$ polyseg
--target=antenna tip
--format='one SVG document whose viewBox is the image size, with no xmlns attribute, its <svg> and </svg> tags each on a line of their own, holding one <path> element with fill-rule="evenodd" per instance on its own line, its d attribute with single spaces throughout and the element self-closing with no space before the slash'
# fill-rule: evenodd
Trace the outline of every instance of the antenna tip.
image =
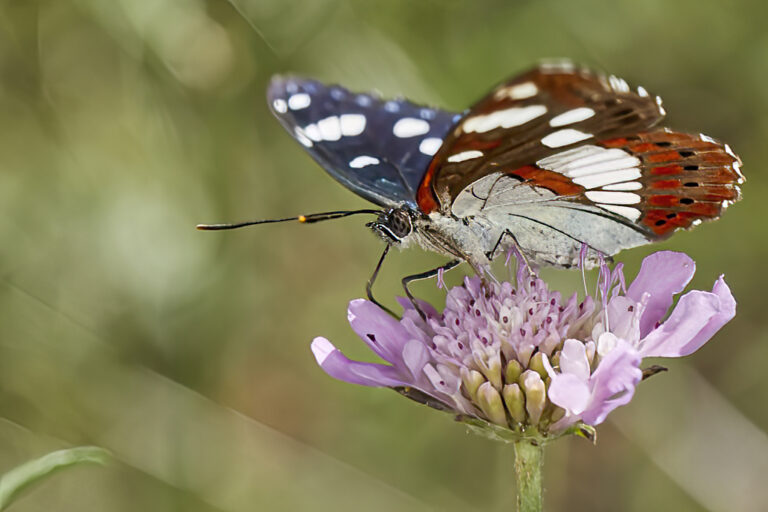
<svg viewBox="0 0 768 512">
<path fill-rule="evenodd" d="M 211 229 L 210 225 L 204 224 L 199 224 L 195 226 L 195 229 L 200 230 L 209 230 Z"/>
<path fill-rule="evenodd" d="M 299 222 L 304 223 L 307 221 L 306 216 L 302 215 L 299 215 L 297 219 Z"/>
</svg>

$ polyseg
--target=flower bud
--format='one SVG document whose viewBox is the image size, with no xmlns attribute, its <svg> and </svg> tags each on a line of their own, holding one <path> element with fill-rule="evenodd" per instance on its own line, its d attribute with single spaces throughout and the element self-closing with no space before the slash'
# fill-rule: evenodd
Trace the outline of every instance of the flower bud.
<svg viewBox="0 0 768 512">
<path fill-rule="evenodd" d="M 505 382 L 509 384 L 517 382 L 519 377 L 523 370 L 522 366 L 517 360 L 513 359 L 508 362 L 505 371 Z"/>
<path fill-rule="evenodd" d="M 486 381 L 483 375 L 479 372 L 475 370 L 470 370 L 464 367 L 462 367 L 460 372 L 462 381 L 469 396 L 473 401 L 477 399 L 477 391 L 480 385 Z"/>
<path fill-rule="evenodd" d="M 507 409 L 514 420 L 519 423 L 524 423 L 526 418 L 525 405 L 525 399 L 522 391 L 517 383 L 505 385 L 502 393 Z"/>
<path fill-rule="evenodd" d="M 537 425 L 546 404 L 546 394 L 545 385 L 539 374 L 532 370 L 527 370 L 520 376 L 520 385 L 525 394 L 526 408 L 532 425 Z"/>
<path fill-rule="evenodd" d="M 543 363 L 544 354 L 541 352 L 537 352 L 531 359 L 529 363 L 529 368 L 535 371 L 543 378 L 547 377 L 547 373 Z"/>
<path fill-rule="evenodd" d="M 501 371 L 502 371 L 501 362 L 501 358 L 497 353 L 496 355 L 487 359 L 487 369 L 486 376 L 488 379 L 497 390 L 501 390 L 503 385 Z"/>
<path fill-rule="evenodd" d="M 477 389 L 477 402 L 481 409 L 489 420 L 493 423 L 507 427 L 508 425 L 505 411 L 501 396 L 497 390 L 493 386 L 490 382 L 485 382 Z"/>
</svg>

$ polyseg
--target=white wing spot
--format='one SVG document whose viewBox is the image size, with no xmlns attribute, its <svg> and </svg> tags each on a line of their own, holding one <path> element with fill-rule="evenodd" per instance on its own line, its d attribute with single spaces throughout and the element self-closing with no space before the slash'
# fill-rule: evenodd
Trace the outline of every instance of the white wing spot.
<svg viewBox="0 0 768 512">
<path fill-rule="evenodd" d="M 388 101 L 384 104 L 384 109 L 389 112 L 391 113 L 395 113 L 399 111 L 400 109 L 400 105 L 397 101 L 392 100 Z"/>
<path fill-rule="evenodd" d="M 285 100 L 281 99 L 275 99 L 273 102 L 273 107 L 276 112 L 283 114 L 283 113 L 287 112 L 287 104 Z"/>
<path fill-rule="evenodd" d="M 476 116 L 468 119 L 463 123 L 462 128 L 464 132 L 469 133 L 475 132 L 480 133 L 484 133 L 499 128 L 509 128 L 521 125 L 543 115 L 547 112 L 547 108 L 542 105 L 533 105 L 524 107 L 514 107 L 493 112 L 489 114 Z"/>
<path fill-rule="evenodd" d="M 338 116 L 330 116 L 319 121 L 318 121 L 317 125 L 319 133 L 323 140 L 330 141 L 338 141 L 341 137 L 341 128 Z"/>
<path fill-rule="evenodd" d="M 291 110 L 300 110 L 306 108 L 310 105 L 311 101 L 310 96 L 306 93 L 298 93 L 289 97 L 287 104 Z"/>
<path fill-rule="evenodd" d="M 647 91 L 644 87 L 640 86 L 638 86 L 637 89 L 637 94 L 642 97 L 648 97 L 649 95 Z"/>
<path fill-rule="evenodd" d="M 597 191 L 588 191 L 584 193 L 588 199 L 596 203 L 607 204 L 616 204 L 620 205 L 625 204 L 636 204 L 641 202 L 641 197 L 637 194 L 629 192 Z"/>
<path fill-rule="evenodd" d="M 349 166 L 353 168 L 359 169 L 371 165 L 377 165 L 381 161 L 377 158 L 365 155 L 362 155 L 355 158 L 349 162 Z"/>
<path fill-rule="evenodd" d="M 564 146 L 587 139 L 592 137 L 593 135 L 573 129 L 563 129 L 552 133 L 542 138 L 541 143 L 551 148 L 555 148 Z"/>
<path fill-rule="evenodd" d="M 535 96 L 538 92 L 538 88 L 535 83 L 531 81 L 504 87 L 497 90 L 494 96 L 497 100 L 507 97 L 513 100 L 519 100 Z"/>
<path fill-rule="evenodd" d="M 582 107 L 567 111 L 551 119 L 549 123 L 551 127 L 558 127 L 568 125 L 588 119 L 594 116 L 595 112 L 592 108 L 586 107 Z"/>
<path fill-rule="evenodd" d="M 422 119 L 406 117 L 398 120 L 393 127 L 393 133 L 396 137 L 403 138 L 407 138 L 425 134 L 430 131 L 430 124 L 426 121 Z"/>
<path fill-rule="evenodd" d="M 619 191 L 626 191 L 639 190 L 643 188 L 643 186 L 640 182 L 633 181 L 618 183 L 602 186 L 602 190 Z"/>
<path fill-rule="evenodd" d="M 316 142 L 319 142 L 323 140 L 323 138 L 317 125 L 315 124 L 310 124 L 304 127 L 304 131 L 307 137 Z"/>
<path fill-rule="evenodd" d="M 470 150 L 466 151 L 452 155 L 446 159 L 449 162 L 456 163 L 471 159 L 477 158 L 483 156 L 483 152 L 476 150 Z"/>
<path fill-rule="evenodd" d="M 587 189 L 592 189 L 636 179 L 641 177 L 641 171 L 637 168 L 630 168 L 595 174 L 591 174 L 573 179 L 573 181 Z"/>
<path fill-rule="evenodd" d="M 640 217 L 641 212 L 637 209 L 632 207 L 612 205 L 599 205 L 604 209 L 613 212 L 622 216 L 634 222 Z"/>
<path fill-rule="evenodd" d="M 572 72 L 575 70 L 575 66 L 573 62 L 567 59 L 549 59 L 551 60 L 544 61 L 540 63 L 540 68 L 543 73 L 563 73 Z"/>
<path fill-rule="evenodd" d="M 364 131 L 366 124 L 366 117 L 362 114 L 344 114 L 340 116 L 341 134 L 344 136 L 355 136 L 359 135 Z"/>
<path fill-rule="evenodd" d="M 536 162 L 537 166 L 574 178 L 641 166 L 641 161 L 636 157 L 618 148 L 609 149 L 593 145 L 585 145 L 549 156 Z"/>
<path fill-rule="evenodd" d="M 313 146 L 313 142 L 310 140 L 302 129 L 298 127 L 294 127 L 294 132 L 296 139 L 303 145 L 308 148 Z"/>
<path fill-rule="evenodd" d="M 614 91 L 619 92 L 629 92 L 630 89 L 626 81 L 618 77 L 612 75 L 608 77 L 608 79 L 611 86 Z"/>
<path fill-rule="evenodd" d="M 442 144 L 442 139 L 435 137 L 430 137 L 422 140 L 419 146 L 419 151 L 426 155 L 432 156 L 438 151 Z"/>
</svg>

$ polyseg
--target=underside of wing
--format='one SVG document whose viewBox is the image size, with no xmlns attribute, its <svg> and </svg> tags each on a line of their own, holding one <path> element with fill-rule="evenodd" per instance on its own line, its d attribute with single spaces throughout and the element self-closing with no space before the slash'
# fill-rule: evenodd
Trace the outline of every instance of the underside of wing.
<svg viewBox="0 0 768 512">
<path fill-rule="evenodd" d="M 407 203 L 415 206 L 416 190 L 433 155 L 438 151 L 446 134 L 459 117 L 456 113 L 413 104 L 405 100 L 384 100 L 374 95 L 353 93 L 342 87 L 294 77 L 274 77 L 268 91 L 268 102 L 271 110 L 285 128 L 329 174 L 349 189 L 366 199 L 382 206 L 392 207 Z"/>
<path fill-rule="evenodd" d="M 593 260 L 600 255 L 612 255 L 622 250 L 667 237 L 678 228 L 688 228 L 706 220 L 717 218 L 727 206 L 739 198 L 739 184 L 743 181 L 738 157 L 727 146 L 703 135 L 693 135 L 659 129 L 623 137 L 603 140 L 561 151 L 515 170 L 503 170 L 485 176 L 461 190 L 452 205 L 451 213 L 460 218 L 482 216 L 494 225 L 509 231 L 523 250 L 542 263 L 565 266 L 577 263 L 582 244 L 589 246 L 588 259 Z"/>
</svg>

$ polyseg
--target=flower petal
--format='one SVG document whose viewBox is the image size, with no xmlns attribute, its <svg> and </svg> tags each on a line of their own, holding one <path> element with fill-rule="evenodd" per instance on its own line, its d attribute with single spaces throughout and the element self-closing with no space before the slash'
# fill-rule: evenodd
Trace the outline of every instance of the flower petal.
<svg viewBox="0 0 768 512">
<path fill-rule="evenodd" d="M 327 338 L 317 337 L 312 341 L 311 348 L 318 363 L 327 374 L 339 380 L 355 384 L 377 387 L 387 387 L 406 386 L 411 384 L 401 379 L 399 373 L 395 367 L 379 364 L 353 361 L 344 356 Z"/>
<path fill-rule="evenodd" d="M 566 373 L 553 375 L 548 391 L 548 395 L 552 403 L 561 407 L 571 414 L 575 415 L 579 415 L 586 409 L 589 404 L 590 396 L 590 390 L 586 381 L 579 378 L 573 374 Z"/>
<path fill-rule="evenodd" d="M 736 302 L 728 286 L 721 275 L 716 282 L 713 288 L 712 293 L 718 297 L 720 301 L 720 306 L 717 314 L 713 316 L 700 332 L 687 344 L 681 349 L 681 355 L 687 355 L 696 351 L 704 344 L 718 331 L 728 322 L 735 317 L 736 311 Z"/>
<path fill-rule="evenodd" d="M 616 296 L 611 298 L 608 304 L 608 322 L 611 333 L 633 344 L 640 340 L 640 336 L 639 321 L 640 305 L 630 298 L 623 296 Z"/>
<path fill-rule="evenodd" d="M 693 291 L 688 293 L 681 298 L 668 320 L 658 328 L 651 332 L 641 343 L 640 351 L 644 357 L 679 357 L 691 354 L 697 350 L 711 338 L 718 330 L 735 316 L 736 303 L 727 285 L 721 276 L 715 284 L 712 293 L 700 291 Z"/>
<path fill-rule="evenodd" d="M 429 359 L 429 352 L 423 343 L 417 340 L 410 340 L 405 346 L 403 350 L 403 361 L 413 377 L 417 379 L 422 375 L 424 366 L 426 365 Z"/>
<path fill-rule="evenodd" d="M 589 378 L 590 372 L 590 365 L 586 353 L 585 346 L 581 341 L 573 339 L 566 339 L 560 357 L 560 361 L 559 366 L 563 374 L 573 374 L 580 380 L 585 381 Z"/>
<path fill-rule="evenodd" d="M 695 272 L 695 262 L 684 253 L 668 251 L 660 251 L 650 255 L 643 260 L 639 273 L 627 291 L 626 296 L 639 303 L 644 293 L 648 293 L 650 297 L 640 320 L 640 337 L 646 336 L 663 317 L 673 302 L 673 296 L 681 292 L 689 283 Z"/>
<path fill-rule="evenodd" d="M 352 328 L 365 343 L 379 356 L 390 363 L 397 363 L 402 361 L 401 356 L 406 343 L 411 337 L 403 326 L 386 312 L 373 303 L 364 299 L 357 299 L 350 301 L 348 308 L 348 320 Z"/>
<path fill-rule="evenodd" d="M 632 399 L 635 388 L 642 379 L 642 372 L 639 368 L 641 358 L 637 351 L 626 342 L 621 342 L 601 360 L 597 368 L 590 378 L 591 398 L 589 405 L 582 415 L 582 420 L 586 423 L 593 426 L 602 423 L 607 415 L 616 408 L 627 403 Z"/>
<path fill-rule="evenodd" d="M 419 299 L 415 299 L 421 309 L 427 316 L 429 318 L 435 318 L 440 316 L 440 313 L 432 305 L 425 301 Z M 411 310 L 417 312 L 411 301 L 406 297 L 397 296 L 395 300 L 397 301 L 399 305 L 403 308 L 404 312 Z"/>
<path fill-rule="evenodd" d="M 679 357 L 691 353 L 691 351 L 683 352 L 689 345 L 718 313 L 720 308 L 720 298 L 715 294 L 698 290 L 694 290 L 684 295 L 679 301 L 669 318 L 660 326 L 647 335 L 640 343 L 639 349 L 642 357 Z"/>
</svg>

